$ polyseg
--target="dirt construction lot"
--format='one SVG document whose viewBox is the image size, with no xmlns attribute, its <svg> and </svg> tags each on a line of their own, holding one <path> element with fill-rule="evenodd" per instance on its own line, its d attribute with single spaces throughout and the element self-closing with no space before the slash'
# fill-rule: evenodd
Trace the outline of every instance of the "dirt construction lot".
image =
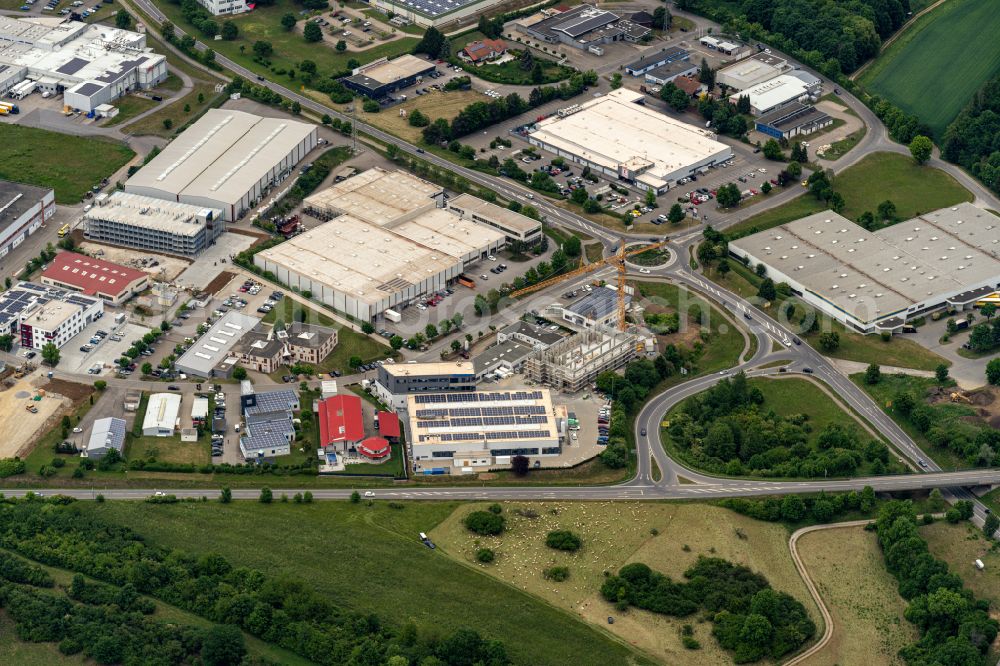
<svg viewBox="0 0 1000 666">
<path fill-rule="evenodd" d="M 46 392 L 45 396 L 39 401 L 31 401 L 37 390 L 35 384 L 44 384 L 37 373 L 18 380 L 9 389 L 5 384 L 0 392 L 0 434 L 0 457 L 5 458 L 25 453 L 27 446 L 37 438 L 40 434 L 56 425 L 56 417 L 62 408 L 70 404 L 71 400 L 57 393 Z M 34 405 L 39 411 L 35 414 L 28 412 L 24 407 L 29 404 Z"/>
<path fill-rule="evenodd" d="M 775 589 L 789 593 L 802 602 L 817 625 L 817 638 L 823 629 L 819 613 L 793 563 L 787 546 L 788 532 L 780 525 L 756 521 L 722 508 L 699 504 L 660 504 L 571 502 L 505 502 L 502 506 L 508 529 L 500 537 L 478 537 L 464 528 L 461 520 L 472 511 L 489 505 L 463 505 L 429 534 L 444 553 L 539 597 L 617 635 L 668 664 L 730 665 L 733 657 L 720 648 L 711 633 L 711 623 L 671 617 L 634 609 L 622 614 L 599 595 L 605 571 L 617 572 L 625 563 L 642 562 L 678 581 L 699 555 L 720 557 L 746 566 L 764 575 Z M 580 535 L 584 545 L 576 554 L 557 551 L 545 547 L 545 534 L 554 529 L 569 529 Z M 694 623 L 695 637 L 703 646 L 695 654 L 681 647 L 680 628 L 686 623 Z M 569 578 L 561 584 L 543 579 L 542 570 L 555 565 L 569 566 Z M 479 546 L 494 549 L 497 559 L 489 565 L 477 564 L 474 555 Z M 616 618 L 614 624 L 607 624 L 608 616 Z"/>
<path fill-rule="evenodd" d="M 144 271 L 157 280 L 168 282 L 175 278 L 188 267 L 189 262 L 175 257 L 169 257 L 144 251 L 117 247 L 89 242 L 81 244 L 81 249 L 88 254 L 109 261 Z M 153 261 L 159 262 L 155 267 L 151 265 Z"/>
</svg>

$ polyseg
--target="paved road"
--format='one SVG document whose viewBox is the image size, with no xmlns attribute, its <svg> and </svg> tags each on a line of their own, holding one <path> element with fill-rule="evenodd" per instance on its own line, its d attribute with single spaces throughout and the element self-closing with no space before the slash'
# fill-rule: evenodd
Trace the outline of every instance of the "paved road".
<svg viewBox="0 0 1000 666">
<path fill-rule="evenodd" d="M 973 470 L 946 474 L 925 457 L 913 441 L 856 385 L 838 372 L 827 359 L 807 345 L 794 344 L 794 332 L 734 294 L 710 283 L 688 267 L 686 257 L 701 235 L 697 230 L 674 239 L 672 249 L 681 260 L 653 270 L 653 278 L 668 278 L 701 294 L 732 314 L 737 321 L 747 322 L 758 341 L 757 352 L 738 367 L 755 375 L 763 372 L 759 366 L 777 359 L 789 360 L 792 371 L 807 368 L 883 434 L 920 474 L 836 480 L 825 479 L 797 482 L 748 480 L 718 478 L 694 472 L 668 457 L 659 440 L 659 424 L 666 411 L 677 402 L 720 381 L 721 375 L 701 376 L 656 396 L 641 411 L 636 421 L 638 472 L 635 478 L 625 484 L 603 487 L 511 487 L 399 488 L 371 490 L 379 498 L 414 499 L 681 499 L 858 490 L 867 485 L 881 491 L 944 487 L 951 499 L 974 499 L 965 487 L 1000 483 L 1000 470 Z M 581 230 L 614 247 L 624 235 L 612 232 L 534 196 L 518 184 L 464 168 L 425 152 L 421 158 L 498 193 L 502 197 L 535 205 L 553 223 Z M 848 94 L 842 95 L 871 129 L 857 147 L 832 165 L 837 172 L 874 151 L 905 152 L 905 148 L 889 141 L 885 128 L 870 110 Z M 331 109 L 271 81 L 258 82 L 317 113 L 348 119 Z M 992 206 L 1000 206 L 989 192 L 954 166 L 938 162 L 933 164 L 951 173 L 975 192 L 978 200 Z M 413 155 L 422 150 L 376 128 L 358 122 L 358 130 Z M 155 489 L 116 489 L 103 492 L 107 498 L 136 499 L 149 496 Z M 256 74 L 219 54 L 216 60 L 224 67 L 249 80 L 257 79 Z M 346 498 L 351 491 L 344 489 L 311 489 L 316 498 Z M 144 12 L 161 22 L 166 18 L 150 0 L 133 0 Z M 131 386 L 162 388 L 159 383 L 111 379 L 112 383 Z M 256 498 L 258 489 L 233 490 L 236 498 Z M 792 187 L 766 204 L 771 206 L 795 195 Z M 980 525 L 985 517 L 985 506 L 975 501 L 975 519 Z M 179 496 L 199 496 L 207 492 L 202 490 L 171 490 Z M 662 472 L 662 478 L 656 482 L 651 468 L 651 456 Z M 53 491 L 85 498 L 93 495 L 85 491 Z M 695 484 L 678 484 L 679 473 Z M 780 346 L 772 353 L 772 339 Z M 300 489 L 278 489 L 292 494 Z M 722 220 L 723 227 L 737 220 Z"/>
</svg>

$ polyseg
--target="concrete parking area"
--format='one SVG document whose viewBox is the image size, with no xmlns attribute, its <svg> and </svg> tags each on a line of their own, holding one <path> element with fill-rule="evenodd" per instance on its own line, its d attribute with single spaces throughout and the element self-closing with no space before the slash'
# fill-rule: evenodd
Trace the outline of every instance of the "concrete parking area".
<svg viewBox="0 0 1000 666">
<path fill-rule="evenodd" d="M 192 289 L 196 291 L 205 287 L 222 271 L 231 265 L 230 261 L 233 256 L 250 247 L 256 239 L 252 236 L 232 232 L 222 234 L 214 243 L 194 259 L 190 265 L 176 277 L 175 284 L 179 287 Z"/>
<path fill-rule="evenodd" d="M 114 312 L 108 310 L 102 318 L 92 323 L 66 344 L 61 350 L 59 369 L 66 372 L 77 373 L 85 373 L 93 366 L 100 365 L 102 369 L 100 373 L 95 375 L 95 379 L 106 378 L 112 372 L 117 360 L 123 356 L 133 341 L 139 339 L 149 331 L 149 327 L 129 321 L 117 326 L 114 325 Z M 109 335 L 95 345 L 91 352 L 84 352 L 80 349 L 93 338 L 99 329 L 105 331 Z M 120 337 L 118 341 L 110 339 L 112 335 Z"/>
</svg>

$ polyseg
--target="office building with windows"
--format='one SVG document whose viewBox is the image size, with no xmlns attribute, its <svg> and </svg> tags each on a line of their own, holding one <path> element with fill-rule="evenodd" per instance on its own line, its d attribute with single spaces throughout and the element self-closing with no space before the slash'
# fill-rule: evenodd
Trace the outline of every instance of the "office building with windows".
<svg viewBox="0 0 1000 666">
<path fill-rule="evenodd" d="M 154 252 L 182 256 L 195 256 L 212 244 L 225 230 L 221 208 L 209 208 L 123 192 L 116 192 L 110 195 L 103 194 L 98 196 L 94 206 L 84 214 L 84 236 L 89 240 Z"/>
<path fill-rule="evenodd" d="M 384 403 L 395 409 L 406 409 L 408 395 L 424 393 L 459 392 L 473 392 L 476 387 L 476 376 L 473 363 L 466 361 L 451 362 L 405 363 L 384 364 L 378 368 L 377 376 L 372 384 L 373 393 Z"/>
</svg>

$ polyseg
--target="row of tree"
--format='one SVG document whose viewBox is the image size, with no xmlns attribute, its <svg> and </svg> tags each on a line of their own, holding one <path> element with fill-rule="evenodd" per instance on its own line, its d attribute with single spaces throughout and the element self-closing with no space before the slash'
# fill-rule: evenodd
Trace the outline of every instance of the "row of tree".
<svg viewBox="0 0 1000 666">
<path fill-rule="evenodd" d="M 851 2 L 837 2 L 833 0 L 739 0 L 733 3 L 719 3 L 708 0 L 679 0 L 678 6 L 683 9 L 691 9 L 712 18 L 725 25 L 727 34 L 740 34 L 744 39 L 761 39 L 830 76 L 851 72 L 877 54 L 883 40 L 895 32 L 905 21 L 910 11 L 909 0 L 858 0 Z"/>
<path fill-rule="evenodd" d="M 720 505 L 758 520 L 773 522 L 784 522 L 797 523 L 803 521 L 826 523 L 847 513 L 859 511 L 868 515 L 876 507 L 876 497 L 872 486 L 865 486 L 861 492 L 853 491 L 837 494 L 800 497 L 794 493 L 780 497 L 768 497 L 760 499 L 742 498 L 727 498 L 720 501 Z"/>
<path fill-rule="evenodd" d="M 714 625 L 712 633 L 724 649 L 732 651 L 735 663 L 750 663 L 765 658 L 777 659 L 797 649 L 814 635 L 816 628 L 803 605 L 791 595 L 773 590 L 765 577 L 743 566 L 718 558 L 699 557 L 698 561 L 683 574 L 687 582 L 677 582 L 641 563 L 632 563 L 621 568 L 618 573 L 607 578 L 601 588 L 602 596 L 623 611 L 632 606 L 656 613 L 678 617 L 686 617 L 700 610 L 710 617 Z"/>
<path fill-rule="evenodd" d="M 536 87 L 531 90 L 527 101 L 516 93 L 488 102 L 475 102 L 462 109 L 450 122 L 443 118 L 436 119 L 423 129 L 423 139 L 427 144 L 435 145 L 455 139 L 507 120 L 555 99 L 567 100 L 581 93 L 589 86 L 597 85 L 597 74 L 592 71 L 575 73 L 568 81 L 555 86 Z"/>
<path fill-rule="evenodd" d="M 970 101 L 946 130 L 943 142 L 942 157 L 968 169 L 988 187 L 995 192 L 1000 193 L 1000 77 L 996 77 L 987 82 Z"/>
<path fill-rule="evenodd" d="M 953 666 L 982 666 L 991 644 L 997 636 L 1000 624 L 989 616 L 989 602 L 976 598 L 971 591 L 964 588 L 961 578 L 949 570 L 948 565 L 930 554 L 927 543 L 919 532 L 913 505 L 908 501 L 892 501 L 882 506 L 876 525 L 878 538 L 889 572 L 898 579 L 900 595 L 909 602 L 904 616 L 920 630 L 920 640 L 901 649 L 900 654 L 907 663 L 915 665 L 934 664 Z"/>
<path fill-rule="evenodd" d="M 274 577 L 260 570 L 234 567 L 224 556 L 209 553 L 197 554 L 152 545 L 134 532 L 77 509 L 73 502 L 7 499 L 0 512 L 0 546 L 41 563 L 78 572 L 119 587 L 131 585 L 136 593 L 149 595 L 214 622 L 231 625 L 320 664 L 427 664 L 504 666 L 510 662 L 502 642 L 485 640 L 474 631 L 464 629 L 443 637 L 420 636 L 412 625 L 399 629 L 388 626 L 377 615 L 352 612 L 316 592 L 313 586 L 298 580 Z M 160 641 L 139 634 L 140 622 L 134 628 L 123 621 L 106 620 L 106 631 L 136 636 L 135 647 L 161 645 Z M 69 602 L 31 614 L 48 627 L 74 610 Z M 101 663 L 116 663 L 124 657 L 103 660 L 95 657 Z M 135 663 L 163 663 L 151 657 Z"/>
</svg>

